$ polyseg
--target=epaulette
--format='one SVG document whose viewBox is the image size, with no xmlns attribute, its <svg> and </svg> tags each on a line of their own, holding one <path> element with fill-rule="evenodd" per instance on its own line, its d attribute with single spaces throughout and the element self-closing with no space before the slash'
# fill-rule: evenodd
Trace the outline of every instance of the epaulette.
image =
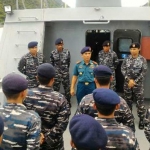
<svg viewBox="0 0 150 150">
<path fill-rule="evenodd" d="M 76 64 L 78 64 L 82 61 L 77 61 Z"/>
<path fill-rule="evenodd" d="M 98 63 L 94 61 L 91 61 L 96 65 L 98 65 Z"/>
</svg>

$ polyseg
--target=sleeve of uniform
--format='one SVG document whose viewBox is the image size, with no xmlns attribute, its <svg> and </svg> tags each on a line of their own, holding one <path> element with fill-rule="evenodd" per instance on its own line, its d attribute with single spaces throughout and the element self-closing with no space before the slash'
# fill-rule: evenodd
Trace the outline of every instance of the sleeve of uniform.
<svg viewBox="0 0 150 150">
<path fill-rule="evenodd" d="M 77 63 L 74 68 L 73 75 L 78 76 L 78 68 Z"/>
<path fill-rule="evenodd" d="M 150 144 L 150 108 L 149 108 L 146 113 L 144 121 L 145 128 L 144 131 L 146 137 Z"/>
<path fill-rule="evenodd" d="M 121 71 L 126 81 L 130 80 L 129 79 L 127 73 L 127 69 L 126 60 L 125 58 L 121 66 Z"/>
<path fill-rule="evenodd" d="M 39 115 L 34 112 L 30 114 L 32 114 L 32 117 L 29 123 L 27 134 L 27 149 L 30 150 L 39 150 L 40 148 L 40 141 L 41 125 L 41 120 L 39 116 Z"/>
<path fill-rule="evenodd" d="M 26 75 L 26 61 L 24 57 L 24 55 L 20 60 L 18 64 L 18 70 L 22 73 Z"/>
<path fill-rule="evenodd" d="M 57 122 L 54 127 L 49 130 L 48 131 L 48 132 L 44 134 L 45 139 L 47 143 L 48 144 L 52 147 L 54 146 L 56 141 L 55 141 L 57 138 L 58 136 L 58 140 L 60 138 L 66 129 L 69 121 L 70 112 L 70 108 L 68 104 L 66 99 L 63 96 L 62 99 L 63 97 L 63 102 L 60 102 L 59 111 L 59 112 L 55 120 L 57 120 Z"/>
<path fill-rule="evenodd" d="M 116 117 L 117 122 L 122 123 L 122 124 L 127 126 L 131 128 L 133 132 L 134 131 L 135 132 L 134 118 L 133 114 L 132 114 L 130 109 L 128 105 L 127 104 L 124 99 L 120 98 L 123 100 L 121 100 L 120 109 L 118 111 L 118 118 Z"/>
<path fill-rule="evenodd" d="M 54 60 L 53 53 L 51 51 L 50 58 L 50 62 L 54 67 Z"/>
<path fill-rule="evenodd" d="M 140 74 L 135 80 L 136 84 L 137 83 L 142 80 L 143 80 L 147 71 L 147 62 L 145 58 L 143 60 L 142 70 Z"/>
<path fill-rule="evenodd" d="M 69 50 L 68 53 L 68 69 L 70 66 L 71 56 Z"/>
<path fill-rule="evenodd" d="M 113 57 L 113 61 L 114 67 L 116 70 L 118 63 L 119 65 L 119 61 L 116 53 L 114 51 Z"/>
</svg>

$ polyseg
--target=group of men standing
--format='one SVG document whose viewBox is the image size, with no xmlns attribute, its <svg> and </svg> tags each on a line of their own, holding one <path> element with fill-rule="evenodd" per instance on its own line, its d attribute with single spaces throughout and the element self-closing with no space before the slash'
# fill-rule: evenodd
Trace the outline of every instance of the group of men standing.
<svg viewBox="0 0 150 150">
<path fill-rule="evenodd" d="M 98 62 L 91 61 L 92 49 L 86 45 L 81 51 L 82 61 L 77 62 L 74 68 L 72 80 L 70 85 L 69 69 L 71 56 L 69 51 L 63 48 L 63 40 L 60 38 L 55 41 L 56 49 L 51 52 L 50 57 L 50 63 L 47 63 L 42 53 L 37 51 L 38 42 L 30 42 L 28 45 L 29 53 L 28 53 L 22 57 L 18 65 L 18 70 L 26 76 L 28 81 L 28 86 L 25 79 L 19 75 L 14 74 L 10 74 L 5 77 L 2 84 L 3 91 L 7 98 L 8 102 L 4 108 L 0 109 L 0 115 L 5 120 L 4 123 L 8 127 L 4 133 L 3 141 L 2 144 L 5 149 L 11 149 L 11 147 L 15 147 L 23 149 L 39 149 L 39 144 L 41 144 L 41 149 L 54 150 L 64 150 L 63 137 L 63 133 L 66 129 L 69 120 L 71 104 L 70 100 L 71 96 L 75 95 L 75 86 L 77 82 L 77 89 L 76 94 L 78 107 L 75 115 L 83 114 L 87 114 L 95 118 L 104 128 L 108 137 L 107 148 L 111 148 L 113 144 L 114 148 L 131 149 L 139 149 L 138 143 L 134 134 L 135 130 L 134 121 L 134 117 L 132 113 L 132 108 L 133 98 L 135 98 L 137 103 L 137 111 L 140 119 L 139 124 L 140 129 L 144 129 L 144 120 L 145 114 L 143 81 L 147 70 L 147 64 L 145 58 L 139 54 L 140 48 L 140 43 L 132 43 L 130 46 L 131 55 L 123 61 L 121 69 L 123 75 L 125 79 L 124 82 L 124 96 L 125 100 L 114 92 L 116 83 L 115 78 L 115 70 L 119 62 L 116 53 L 110 49 L 110 41 L 105 41 L 103 44 L 103 50 L 100 51 L 98 55 Z M 29 135 L 28 139 L 24 139 L 21 134 L 19 138 L 15 137 L 13 140 L 11 137 L 10 132 L 14 132 L 18 133 L 17 128 L 18 128 L 25 134 Z M 80 133 L 77 131 L 78 127 L 74 128 L 74 123 L 70 126 L 71 132 L 72 140 L 74 148 L 78 148 L 73 134 Z M 64 85 L 65 96 L 59 92 L 61 83 Z M 118 139 L 129 142 L 120 145 L 114 141 Z M 148 119 L 150 115 L 149 110 L 147 113 L 147 125 L 149 125 Z M 146 136 L 149 137 L 149 127 L 146 131 Z M 85 116 L 86 119 L 92 120 Z M 120 123 L 127 126 L 119 125 Z M 112 134 L 108 131 L 112 130 Z M 27 146 L 23 144 L 27 142 Z M 28 87 L 28 94 L 26 90 Z M 124 131 L 124 137 L 122 134 Z M 17 114 L 18 120 L 16 117 Z"/>
</svg>

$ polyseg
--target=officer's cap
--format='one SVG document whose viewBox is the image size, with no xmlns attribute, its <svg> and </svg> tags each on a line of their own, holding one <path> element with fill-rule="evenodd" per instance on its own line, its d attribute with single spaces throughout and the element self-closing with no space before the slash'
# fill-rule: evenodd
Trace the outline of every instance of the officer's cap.
<svg viewBox="0 0 150 150">
<path fill-rule="evenodd" d="M 72 139 L 72 140 L 77 148 L 84 149 L 93 150 L 97 150 L 106 146 L 107 142 L 107 136 L 105 131 L 102 127 L 95 119 L 90 116 L 85 114 L 80 114 L 82 115 L 77 115 L 72 118 L 70 122 L 69 128 Z"/>
<path fill-rule="evenodd" d="M 137 42 L 135 42 L 131 44 L 130 47 L 131 48 L 138 48 L 139 49 L 140 48 L 140 44 Z"/>
<path fill-rule="evenodd" d="M 102 45 L 103 46 L 110 46 L 110 41 L 104 41 Z"/>
<path fill-rule="evenodd" d="M 28 83 L 28 82 L 25 78 L 18 74 L 12 73 L 11 73 L 7 75 L 3 78 L 2 83 L 2 87 L 3 91 L 7 93 L 16 94 L 21 92 L 27 89 Z"/>
<path fill-rule="evenodd" d="M 28 48 L 33 48 L 37 46 L 38 44 L 39 43 L 35 41 L 31 41 L 33 42 L 28 43 Z"/>
<path fill-rule="evenodd" d="M 55 45 L 62 44 L 63 44 L 63 39 L 61 38 L 59 38 L 55 41 Z"/>
<path fill-rule="evenodd" d="M 112 74 L 112 72 L 110 68 L 104 65 L 100 65 L 96 67 L 93 69 L 94 74 L 96 77 L 100 77 L 111 76 Z"/>
<path fill-rule="evenodd" d="M 91 51 L 91 47 L 85 47 L 81 50 L 81 54 L 82 54 L 89 51 L 90 53 Z"/>
<path fill-rule="evenodd" d="M 2 118 L 0 116 L 0 137 L 3 133 L 4 129 L 4 123 Z"/>
<path fill-rule="evenodd" d="M 120 103 L 120 99 L 116 92 L 115 92 L 112 90 L 104 88 L 98 88 L 100 89 L 95 89 L 93 92 L 93 97 L 95 102 L 99 104 L 106 105 L 104 104 L 109 105 L 115 105 Z"/>
<path fill-rule="evenodd" d="M 51 64 L 47 63 L 44 63 L 39 66 L 38 67 L 37 72 L 38 76 L 43 77 L 49 79 L 56 77 L 55 76 L 55 70 L 53 66 Z"/>
</svg>

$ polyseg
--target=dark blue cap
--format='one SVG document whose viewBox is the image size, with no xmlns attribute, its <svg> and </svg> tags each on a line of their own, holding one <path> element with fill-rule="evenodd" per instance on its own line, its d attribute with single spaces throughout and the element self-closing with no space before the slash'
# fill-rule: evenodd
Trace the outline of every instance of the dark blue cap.
<svg viewBox="0 0 150 150">
<path fill-rule="evenodd" d="M 7 75 L 3 78 L 2 83 L 2 87 L 3 91 L 7 93 L 16 94 L 21 92 L 27 89 L 28 85 L 28 82 L 25 78 L 18 74 L 12 73 L 11 73 Z"/>
<path fill-rule="evenodd" d="M 111 76 L 112 74 L 112 72 L 110 68 L 104 65 L 100 65 L 96 67 L 93 69 L 93 72 L 96 77 L 100 77 Z"/>
<path fill-rule="evenodd" d="M 104 104 L 108 105 L 106 104 L 111 105 L 115 105 L 120 103 L 120 99 L 117 93 L 112 90 L 104 88 L 98 88 L 100 89 L 95 89 L 93 92 L 93 97 L 95 102 L 99 104 L 103 104 L 106 105 Z"/>
<path fill-rule="evenodd" d="M 102 45 L 103 46 L 110 46 L 110 41 L 104 41 Z"/>
<path fill-rule="evenodd" d="M 138 48 L 139 49 L 140 48 L 140 44 L 137 42 L 135 42 L 131 44 L 130 47 L 131 48 Z"/>
<path fill-rule="evenodd" d="M 59 38 L 55 41 L 55 45 L 62 44 L 63 44 L 63 39 L 61 38 Z"/>
<path fill-rule="evenodd" d="M 31 41 L 33 42 L 28 43 L 28 48 L 33 48 L 37 46 L 38 44 L 39 43 L 35 41 Z"/>
<path fill-rule="evenodd" d="M 0 137 L 3 133 L 4 129 L 4 123 L 2 118 L 0 116 Z"/>
<path fill-rule="evenodd" d="M 107 143 L 107 136 L 105 131 L 101 125 L 95 119 L 90 116 L 85 114 L 80 114 L 82 115 L 77 115 L 72 118 L 69 125 L 70 135 L 71 133 L 72 140 L 74 143 L 76 147 L 76 148 L 92 150 L 99 150 L 101 148 L 105 147 Z"/>
<path fill-rule="evenodd" d="M 40 76 L 45 78 L 50 79 L 55 77 L 55 70 L 53 66 L 50 64 L 48 63 L 44 63 L 39 66 L 38 67 L 37 72 L 38 76 Z"/>
<path fill-rule="evenodd" d="M 81 50 L 81 54 L 82 54 L 89 51 L 90 53 L 91 51 L 91 47 L 85 47 Z"/>
</svg>

